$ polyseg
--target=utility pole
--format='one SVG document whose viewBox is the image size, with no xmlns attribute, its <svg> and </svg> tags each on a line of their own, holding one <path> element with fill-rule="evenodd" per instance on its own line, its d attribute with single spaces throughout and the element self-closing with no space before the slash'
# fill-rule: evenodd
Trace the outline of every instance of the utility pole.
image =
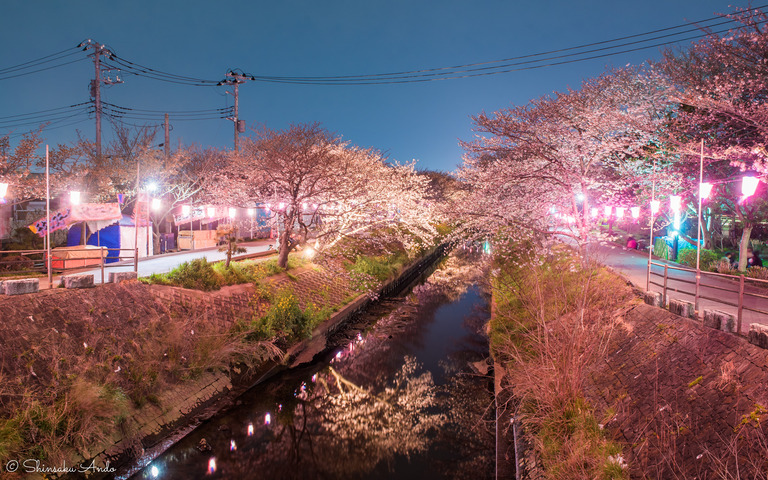
<svg viewBox="0 0 768 480">
<path fill-rule="evenodd" d="M 218 85 L 230 85 L 234 86 L 234 92 L 227 91 L 225 92 L 234 96 L 234 116 L 227 119 L 234 121 L 234 150 L 239 153 L 239 133 L 244 133 L 245 129 L 245 122 L 239 119 L 239 84 L 245 83 L 248 80 L 255 80 L 255 76 L 235 72 L 231 70 L 226 73 L 226 79 L 219 82 Z"/>
<path fill-rule="evenodd" d="M 83 47 L 83 51 L 88 50 L 92 50 L 91 56 L 93 56 L 94 62 L 95 74 L 94 78 L 90 83 L 90 88 L 91 96 L 94 100 L 96 127 L 96 144 L 97 156 L 100 158 L 102 154 L 102 138 L 101 120 L 102 108 L 100 87 L 102 83 L 109 85 L 123 83 L 117 75 L 114 81 L 108 76 L 106 80 L 102 80 L 101 73 L 102 68 L 101 63 L 101 55 L 110 58 L 113 53 L 104 45 L 89 39 L 78 46 Z"/>
<path fill-rule="evenodd" d="M 170 147 L 169 140 L 170 142 L 169 130 L 170 132 L 169 125 L 169 114 L 165 112 L 164 121 L 164 151 L 166 167 L 167 169 L 167 164 L 170 152 Z"/>
</svg>

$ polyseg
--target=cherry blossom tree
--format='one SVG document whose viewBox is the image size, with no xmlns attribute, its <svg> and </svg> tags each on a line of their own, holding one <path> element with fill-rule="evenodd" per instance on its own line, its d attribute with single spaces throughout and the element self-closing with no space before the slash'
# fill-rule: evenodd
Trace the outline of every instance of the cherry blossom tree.
<svg viewBox="0 0 768 480">
<path fill-rule="evenodd" d="M 330 245 L 343 236 L 356 233 L 371 227 L 395 222 L 409 228 L 419 236 L 428 240 L 435 234 L 431 222 L 431 207 L 423 198 L 429 180 L 417 174 L 413 165 L 391 165 L 375 150 L 351 146 L 317 124 L 293 125 L 282 131 L 262 127 L 256 130 L 253 138 L 245 139 L 241 154 L 230 154 L 228 166 L 219 171 L 208 191 L 209 197 L 220 203 L 228 202 L 245 206 L 268 204 L 271 214 L 281 227 L 278 264 L 285 268 L 289 254 L 298 244 L 308 241 L 311 229 L 316 239 Z"/>
<path fill-rule="evenodd" d="M 669 137 L 681 154 L 681 164 L 677 166 L 677 170 L 692 169 L 690 163 L 698 165 L 702 139 L 705 145 L 705 181 L 713 181 L 724 186 L 715 189 L 716 197 L 710 202 L 716 206 L 715 212 L 729 213 L 743 225 L 740 243 L 740 270 L 746 267 L 746 255 L 752 230 L 768 213 L 763 200 L 758 197 L 745 202 L 740 197 L 740 190 L 727 182 L 737 180 L 748 170 L 754 171 L 764 179 L 768 178 L 768 156 L 765 139 L 768 132 L 768 82 L 768 67 L 765 61 L 768 56 L 768 16 L 760 10 L 736 9 L 735 13 L 725 16 L 740 22 L 739 26 L 722 35 L 710 34 L 687 49 L 679 51 L 668 50 L 659 68 L 667 74 L 674 89 L 671 97 L 680 105 L 669 125 Z M 698 172 L 696 168 L 694 185 L 698 185 Z"/>
<path fill-rule="evenodd" d="M 465 161 L 459 175 L 471 188 L 471 194 L 461 204 L 462 211 L 477 229 L 493 231 L 500 226 L 508 227 L 508 231 L 531 232 L 545 237 L 554 234 L 570 237 L 585 248 L 594 225 L 590 205 L 619 197 L 635 179 L 624 166 L 629 160 L 642 155 L 642 149 L 653 141 L 665 105 L 664 90 L 653 72 L 623 69 L 584 82 L 580 90 L 572 90 L 541 98 L 526 105 L 501 110 L 489 116 L 484 113 L 472 118 L 480 135 L 472 142 L 461 142 L 466 151 Z"/>
</svg>

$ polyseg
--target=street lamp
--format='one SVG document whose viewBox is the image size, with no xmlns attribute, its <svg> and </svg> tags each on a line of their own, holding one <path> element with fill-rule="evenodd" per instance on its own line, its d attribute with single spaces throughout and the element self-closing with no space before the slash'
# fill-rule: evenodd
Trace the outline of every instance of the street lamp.
<svg viewBox="0 0 768 480">
<path fill-rule="evenodd" d="M 749 176 L 747 176 L 742 178 L 742 193 L 745 198 L 752 196 L 755 192 L 759 183 L 759 179 Z"/>
</svg>

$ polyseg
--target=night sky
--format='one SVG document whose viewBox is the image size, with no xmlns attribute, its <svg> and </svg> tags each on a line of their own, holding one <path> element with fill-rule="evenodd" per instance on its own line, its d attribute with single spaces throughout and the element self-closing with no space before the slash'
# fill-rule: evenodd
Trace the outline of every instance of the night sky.
<svg viewBox="0 0 768 480">
<path fill-rule="evenodd" d="M 23 117 L 17 115 L 87 102 L 94 66 L 86 51 L 31 69 L 7 71 L 10 67 L 76 46 L 87 38 L 105 44 L 121 58 L 154 69 L 207 80 L 222 80 L 226 71 L 237 68 L 256 76 L 330 76 L 371 74 L 417 70 L 497 60 L 598 42 L 701 20 L 731 11 L 728 1 L 703 0 L 587 1 L 436 0 L 220 1 L 156 1 L 135 0 L 120 2 L 3 0 L 0 23 L 0 134 L 11 133 L 12 146 L 30 126 L 18 123 L 42 120 L 42 115 Z M 377 148 L 401 163 L 417 158 L 419 167 L 451 172 L 462 159 L 458 139 L 472 138 L 470 116 L 484 110 L 490 112 L 580 84 L 583 79 L 601 74 L 606 68 L 660 57 L 658 47 L 574 63 L 479 77 L 416 83 L 372 85 L 307 85 L 249 82 L 240 87 L 240 117 L 250 126 L 261 123 L 280 130 L 291 123 L 318 122 L 354 144 Z M 122 73 L 123 84 L 102 88 L 103 100 L 124 107 L 157 111 L 155 120 L 124 120 L 138 124 L 162 122 L 162 111 L 207 110 L 233 105 L 225 87 L 176 85 Z M 221 119 L 180 121 L 171 114 L 171 142 L 232 149 L 232 122 Z M 86 112 L 51 125 L 45 134 L 47 144 L 74 142 L 78 128 L 86 138 L 94 138 L 94 122 Z M 8 79 L 17 74 L 79 59 L 65 66 Z M 110 122 L 104 120 L 105 141 L 109 140 Z"/>
</svg>

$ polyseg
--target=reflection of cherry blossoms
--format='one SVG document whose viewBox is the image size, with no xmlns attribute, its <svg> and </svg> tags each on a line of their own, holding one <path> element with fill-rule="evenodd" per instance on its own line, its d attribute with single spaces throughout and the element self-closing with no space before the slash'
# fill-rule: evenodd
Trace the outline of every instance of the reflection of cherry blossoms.
<svg viewBox="0 0 768 480">
<path fill-rule="evenodd" d="M 266 478 L 355 478 L 364 477 L 378 466 L 390 464 L 399 456 L 407 457 L 415 453 L 424 453 L 429 447 L 430 440 L 445 423 L 445 414 L 436 413 L 437 391 L 430 372 L 419 372 L 419 367 L 413 358 L 408 357 L 390 383 L 382 378 L 366 387 L 355 384 L 331 366 L 317 374 L 316 382 L 297 389 L 294 406 L 284 405 L 282 411 L 274 416 L 270 432 L 258 432 L 255 437 L 270 441 L 261 447 L 251 448 L 253 454 L 233 456 L 227 463 L 219 462 L 221 473 L 233 477 L 256 471 Z M 238 443 L 238 453 L 249 447 Z"/>
</svg>

